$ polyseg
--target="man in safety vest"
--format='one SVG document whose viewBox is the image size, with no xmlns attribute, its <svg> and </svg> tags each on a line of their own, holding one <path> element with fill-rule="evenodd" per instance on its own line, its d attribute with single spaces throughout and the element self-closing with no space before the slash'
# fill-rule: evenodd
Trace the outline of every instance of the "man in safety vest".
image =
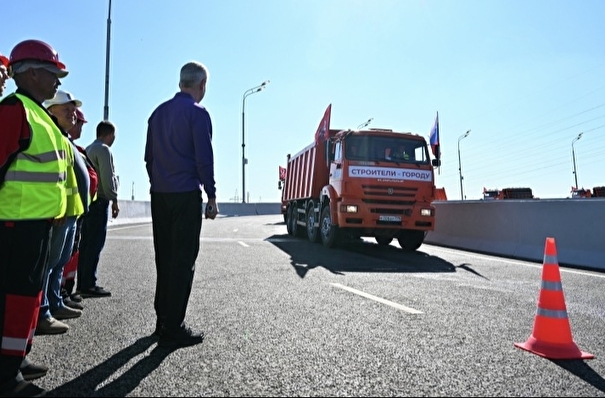
<svg viewBox="0 0 605 398">
<path fill-rule="evenodd" d="M 67 132 L 76 124 L 76 108 L 82 105 L 81 101 L 73 97 L 69 92 L 58 90 L 54 97 L 43 104 L 55 118 L 66 140 L 72 145 L 71 156 L 67 158 L 68 162 L 67 179 L 67 207 L 65 217 L 54 220 L 52 229 L 46 277 L 43 287 L 42 301 L 35 335 L 46 334 L 59 334 L 67 331 L 70 326 L 60 320 L 80 317 L 82 313 L 80 309 L 74 309 L 66 306 L 61 295 L 61 281 L 64 267 L 71 255 L 74 239 L 77 219 L 87 211 L 90 199 L 88 195 L 90 182 L 84 161 L 69 138 Z"/>
<path fill-rule="evenodd" d="M 60 84 L 60 79 L 69 74 L 56 51 L 48 44 L 38 40 L 26 40 L 17 44 L 10 53 L 9 69 L 18 90 L 0 101 L 0 221 L 0 396 L 42 396 L 46 391 L 28 381 L 46 374 L 47 368 L 29 363 L 25 355 L 30 352 L 37 322 L 47 258 L 51 227 L 54 220 L 65 216 L 67 205 L 67 158 L 72 151 L 70 143 L 63 137 L 60 129 L 42 105 L 43 101 L 53 98 Z"/>
<path fill-rule="evenodd" d="M 84 308 L 81 303 L 82 299 L 81 295 L 74 292 L 75 282 L 79 260 L 79 250 L 80 246 L 83 217 L 79 217 L 77 221 L 72 252 L 70 258 L 64 267 L 61 284 L 61 293 L 64 303 L 71 308 L 80 309 Z M 92 201 L 96 200 L 98 183 L 98 175 L 91 161 L 88 157 L 84 148 L 74 143 L 81 137 L 83 126 L 87 121 L 82 111 L 76 107 L 76 123 L 68 132 L 69 137 L 81 155 L 85 162 L 89 177 L 90 183 L 90 187 L 89 196 Z"/>
</svg>

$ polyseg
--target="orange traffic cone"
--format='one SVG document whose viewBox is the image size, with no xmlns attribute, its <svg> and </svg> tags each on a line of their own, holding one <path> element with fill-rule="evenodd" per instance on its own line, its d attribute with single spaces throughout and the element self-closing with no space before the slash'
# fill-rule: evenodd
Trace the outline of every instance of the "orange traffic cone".
<svg viewBox="0 0 605 398">
<path fill-rule="evenodd" d="M 546 239 L 542 276 L 542 281 L 537 310 L 532 333 L 525 343 L 513 343 L 516 347 L 526 350 L 543 357 L 551 359 L 594 359 L 593 355 L 580 350 L 573 340 L 563 293 L 555 243 L 555 239 L 550 237 Z"/>
</svg>

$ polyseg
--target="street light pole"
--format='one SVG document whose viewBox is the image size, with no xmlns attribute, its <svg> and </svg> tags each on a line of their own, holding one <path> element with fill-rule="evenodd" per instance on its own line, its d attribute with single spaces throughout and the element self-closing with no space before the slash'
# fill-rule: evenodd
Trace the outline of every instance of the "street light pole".
<svg viewBox="0 0 605 398">
<path fill-rule="evenodd" d="M 265 88 L 268 83 L 270 83 L 269 79 L 261 84 L 245 91 L 243 95 L 242 106 L 242 203 L 246 203 L 245 177 L 245 167 L 247 163 L 247 159 L 245 157 L 245 101 L 248 96 L 253 94 L 259 92 Z"/>
<path fill-rule="evenodd" d="M 470 134 L 471 130 L 467 130 L 465 134 L 464 134 L 458 138 L 458 154 L 459 166 L 460 184 L 461 200 L 464 200 L 463 187 L 463 178 L 461 168 L 460 144 L 460 141 L 465 138 Z"/>
<path fill-rule="evenodd" d="M 573 172 L 575 180 L 575 188 L 578 189 L 578 184 L 576 168 L 576 160 L 574 147 L 574 143 L 580 139 L 582 137 L 583 133 L 584 132 L 580 133 L 579 134 L 576 138 L 572 140 L 572 150 L 573 168 Z"/>
<path fill-rule="evenodd" d="M 104 115 L 104 120 L 108 120 L 109 116 L 109 107 L 108 103 L 109 93 L 109 76 L 110 54 L 110 38 L 111 16 L 111 0 L 109 0 L 108 12 L 107 25 L 107 30 L 106 53 L 106 64 L 105 87 L 105 92 Z"/>
</svg>

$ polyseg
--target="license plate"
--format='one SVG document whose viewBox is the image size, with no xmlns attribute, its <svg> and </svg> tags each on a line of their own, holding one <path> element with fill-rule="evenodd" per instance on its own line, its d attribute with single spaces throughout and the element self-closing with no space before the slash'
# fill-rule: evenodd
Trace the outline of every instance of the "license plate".
<svg viewBox="0 0 605 398">
<path fill-rule="evenodd" d="M 382 215 L 379 215 L 379 221 L 385 221 L 396 222 L 400 222 L 401 220 L 401 216 Z"/>
</svg>

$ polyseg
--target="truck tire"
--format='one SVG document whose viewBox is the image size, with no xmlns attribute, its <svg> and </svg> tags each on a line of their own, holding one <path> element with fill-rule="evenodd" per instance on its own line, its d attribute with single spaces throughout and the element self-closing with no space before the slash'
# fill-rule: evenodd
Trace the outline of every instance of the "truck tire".
<svg viewBox="0 0 605 398">
<path fill-rule="evenodd" d="M 404 230 L 399 233 L 399 237 L 397 239 L 399 244 L 403 250 L 414 251 L 418 249 L 422 244 L 424 240 L 426 233 L 425 231 L 411 230 Z"/>
<path fill-rule="evenodd" d="M 392 237 L 380 236 L 376 236 L 375 238 L 376 242 L 380 245 L 384 245 L 384 246 L 388 245 L 392 242 L 393 238 Z"/>
<path fill-rule="evenodd" d="M 307 236 L 310 242 L 314 243 L 319 241 L 319 228 L 314 225 L 317 221 L 317 217 L 314 206 L 312 201 L 308 207 L 306 215 L 306 226 Z"/>
<path fill-rule="evenodd" d="M 321 214 L 319 229 L 320 234 L 322 243 L 324 247 L 329 248 L 333 247 L 337 242 L 339 232 L 338 230 L 338 226 L 332 225 L 330 210 L 330 206 L 325 206 L 322 211 Z"/>
<path fill-rule="evenodd" d="M 287 231 L 290 236 L 296 236 L 297 225 L 296 220 L 296 209 L 294 205 L 290 205 L 287 210 L 286 217 L 286 221 Z"/>
</svg>

